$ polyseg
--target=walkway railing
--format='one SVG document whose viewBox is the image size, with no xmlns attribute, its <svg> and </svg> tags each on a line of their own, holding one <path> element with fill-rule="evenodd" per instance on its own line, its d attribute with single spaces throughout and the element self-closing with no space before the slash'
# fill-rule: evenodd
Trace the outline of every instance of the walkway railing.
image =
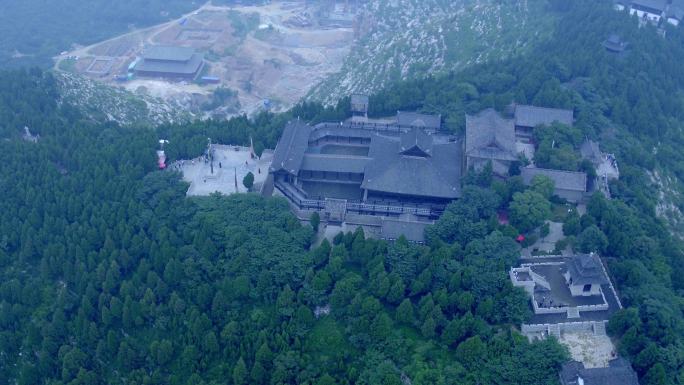
<svg viewBox="0 0 684 385">
<path fill-rule="evenodd" d="M 348 201 L 347 206 L 347 211 L 363 214 L 372 215 L 390 215 L 413 214 L 419 216 L 438 216 L 443 213 L 443 209 L 431 208 L 424 208 L 412 206 L 400 206 L 388 204 L 382 204 Z M 325 199 L 307 199 L 296 189 L 292 185 L 278 181 L 275 185 L 288 199 L 300 209 L 324 210 L 326 206 Z"/>
<path fill-rule="evenodd" d="M 400 125 L 396 123 L 363 122 L 353 121 L 340 122 L 342 123 L 324 122 L 315 125 L 315 129 L 326 129 L 343 127 L 361 129 L 373 131 L 385 131 L 397 133 L 408 132 L 414 127 L 410 126 Z M 439 131 L 435 129 L 426 129 L 426 131 L 437 132 Z"/>
</svg>

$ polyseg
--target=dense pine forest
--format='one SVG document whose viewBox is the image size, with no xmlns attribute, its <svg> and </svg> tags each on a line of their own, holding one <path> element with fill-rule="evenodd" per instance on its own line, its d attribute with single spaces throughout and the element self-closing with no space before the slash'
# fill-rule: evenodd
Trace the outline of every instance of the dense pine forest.
<svg viewBox="0 0 684 385">
<path fill-rule="evenodd" d="M 156 171 L 155 151 L 159 137 L 172 140 L 167 152 L 172 160 L 200 154 L 208 135 L 222 142 L 247 144 L 253 136 L 258 151 L 275 146 L 284 122 L 293 117 L 315 122 L 345 117 L 349 100 L 327 109 L 315 104 L 303 104 L 285 114 L 164 126 L 154 130 L 88 121 L 69 105 L 58 105 L 53 77 L 37 69 L 0 73 L 0 384 L 406 384 L 557 384 L 559 364 L 569 359 L 567 351 L 553 339 L 531 343 L 515 329 L 531 315 L 525 292 L 512 287 L 506 272 L 518 259 L 520 247 L 512 238 L 527 225 L 502 226 L 494 219 L 497 209 L 514 207 L 517 194 L 539 194 L 513 178 L 505 183 L 477 174 L 464 179 L 464 197 L 450 205 L 442 219 L 428 231 L 429 244 L 423 246 L 366 239 L 361 231 L 338 235 L 334 241 L 314 245 L 314 231 L 291 216 L 286 201 L 252 196 L 185 198 L 186 186 L 177 173 Z M 450 130 L 462 132 L 465 113 L 493 106 L 502 111 L 513 101 L 574 109 L 578 119 L 575 129 L 536 130 L 537 140 L 559 144 L 543 148 L 544 161 L 568 169 L 581 169 L 582 163 L 567 154 L 584 136 L 597 139 L 620 160 L 621 180 L 610 186 L 614 199 L 591 198 L 586 215 L 568 219 L 577 235 L 589 230 L 606 243 L 602 247 L 626 309 L 613 316 L 608 329 L 645 384 L 684 384 L 684 247 L 655 212 L 659 194 L 648 172 L 668 172 L 683 180 L 684 110 L 684 31 L 668 28 L 666 37 L 599 2 L 552 2 L 559 21 L 551 38 L 528 55 L 440 77 L 399 83 L 370 98 L 374 116 L 412 109 L 442 113 Z M 632 43 L 623 56 L 606 53 L 600 43 L 612 32 Z M 22 139 L 25 126 L 40 137 L 36 143 Z"/>
<path fill-rule="evenodd" d="M 529 314 L 525 293 L 512 287 L 504 272 L 517 258 L 520 246 L 496 230 L 496 223 L 487 220 L 500 202 L 495 193 L 476 187 L 452 208 L 455 215 L 481 229 L 462 245 L 437 241 L 433 247 L 412 246 L 403 241 L 393 244 L 363 238 L 363 232 L 348 233 L 312 249 L 312 228 L 303 226 L 289 213 L 286 201 L 252 196 L 187 199 L 178 174 L 154 171 L 155 131 L 97 125 L 83 121 L 67 107 L 54 105 L 52 76 L 34 71 L 3 74 L 3 99 L 2 184 L 1 315 L 2 373 L 3 382 L 34 383 L 128 383 L 191 384 L 211 383 L 266 384 L 401 383 L 402 376 L 410 376 L 417 383 L 454 383 L 488 378 L 497 383 L 544 384 L 555 379 L 558 365 L 568 354 L 553 340 L 532 344 L 511 329 Z M 37 144 L 20 139 L 20 128 L 25 121 L 40 138 Z M 317 320 L 313 311 L 329 305 L 331 314 Z M 239 120 L 223 128 L 239 136 Z"/>
</svg>

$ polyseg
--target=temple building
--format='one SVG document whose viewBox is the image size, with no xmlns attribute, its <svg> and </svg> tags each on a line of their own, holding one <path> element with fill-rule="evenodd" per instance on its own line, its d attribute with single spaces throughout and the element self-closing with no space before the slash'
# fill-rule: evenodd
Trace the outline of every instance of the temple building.
<svg viewBox="0 0 684 385">
<path fill-rule="evenodd" d="M 325 221 L 344 222 L 350 215 L 363 224 L 379 226 L 381 235 L 388 239 L 395 238 L 402 230 L 410 234 L 413 241 L 422 242 L 422 229 L 440 216 L 448 203 L 461 196 L 462 146 L 457 137 L 440 131 L 439 118 L 427 115 L 402 113 L 398 119 L 404 123 L 382 124 L 350 120 L 340 123 L 323 123 L 313 126 L 296 119 L 288 123 L 276 148 L 270 171 L 275 189 L 287 197 L 296 212 L 305 218 L 307 212 L 320 211 Z"/>
<path fill-rule="evenodd" d="M 142 53 L 142 58 L 138 60 L 134 67 L 135 74 L 144 77 L 154 77 L 176 79 L 192 80 L 196 78 L 204 66 L 204 59 L 202 54 L 197 54 L 193 48 L 166 46 L 153 46 L 148 48 Z"/>
<path fill-rule="evenodd" d="M 569 202 L 576 203 L 582 201 L 585 197 L 587 189 L 587 174 L 584 172 L 579 172 L 560 170 L 545 169 L 533 167 L 526 167 L 521 169 L 521 175 L 525 184 L 529 186 L 535 176 L 540 175 L 546 176 L 554 182 L 554 195 L 565 199 Z"/>
<path fill-rule="evenodd" d="M 369 97 L 366 95 L 357 94 L 353 94 L 350 101 L 352 116 L 355 117 L 361 117 L 366 118 L 368 117 L 369 101 Z"/>
<path fill-rule="evenodd" d="M 594 254 L 584 254 L 573 257 L 566 264 L 567 269 L 564 275 L 572 296 L 588 296 L 601 295 L 601 286 L 608 282 L 603 270 L 601 262 L 598 256 Z"/>
<path fill-rule="evenodd" d="M 650 21 L 657 24 L 663 16 L 668 5 L 668 0 L 632 0 L 630 6 L 630 15 L 636 15 L 640 18 Z"/>
<path fill-rule="evenodd" d="M 623 308 L 598 255 L 594 254 L 578 254 L 570 256 L 556 256 L 545 258 L 536 257 L 525 259 L 519 267 L 512 268 L 509 274 L 514 286 L 523 288 L 529 296 L 534 314 L 530 320 L 521 327 L 524 334 L 531 335 L 542 332 L 558 336 L 564 330 L 571 330 L 580 322 L 587 323 L 581 326 L 598 334 L 605 334 L 605 325 L 613 314 Z"/>
<path fill-rule="evenodd" d="M 629 44 L 623 40 L 619 35 L 615 34 L 611 34 L 602 44 L 605 49 L 609 52 L 616 53 L 620 53 L 624 52 L 627 48 Z"/>
<path fill-rule="evenodd" d="M 493 109 L 487 109 L 476 115 L 466 115 L 466 131 L 464 152 L 466 169 L 482 170 L 487 164 L 491 163 L 494 174 L 501 176 L 507 176 L 512 163 L 519 159 L 516 144 L 514 120 L 502 118 L 499 113 Z"/>
<path fill-rule="evenodd" d="M 550 125 L 557 122 L 565 125 L 572 126 L 574 122 L 573 110 L 568 110 L 533 106 L 527 105 L 515 105 L 515 125 L 516 135 L 521 136 L 531 136 L 534 128 L 541 125 Z"/>
</svg>

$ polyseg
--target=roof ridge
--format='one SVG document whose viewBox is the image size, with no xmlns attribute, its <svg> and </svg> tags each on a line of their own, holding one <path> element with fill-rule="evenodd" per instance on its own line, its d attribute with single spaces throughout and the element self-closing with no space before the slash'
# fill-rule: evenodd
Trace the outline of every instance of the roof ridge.
<svg viewBox="0 0 684 385">
<path fill-rule="evenodd" d="M 582 171 L 571 171 L 567 170 L 555 169 L 536 167 L 525 167 L 525 169 L 534 170 L 548 171 L 562 173 L 581 174 L 587 175 L 586 174 L 586 172 Z"/>
<path fill-rule="evenodd" d="M 516 104 L 516 108 L 519 107 L 527 107 L 539 109 L 551 110 L 566 111 L 573 112 L 573 110 L 572 109 L 553 107 L 537 106 L 533 105 L 523 104 Z"/>
</svg>

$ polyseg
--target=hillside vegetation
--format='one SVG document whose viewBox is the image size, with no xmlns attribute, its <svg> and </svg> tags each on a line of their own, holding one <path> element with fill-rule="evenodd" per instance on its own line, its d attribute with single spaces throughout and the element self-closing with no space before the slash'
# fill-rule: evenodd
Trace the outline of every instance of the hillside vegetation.
<svg viewBox="0 0 684 385">
<path fill-rule="evenodd" d="M 115 122 L 121 125 L 147 126 L 152 127 L 165 123 L 189 122 L 194 116 L 182 106 L 172 100 L 166 100 L 138 93 L 133 93 L 121 88 L 108 86 L 85 77 L 63 72 L 58 72 L 54 74 L 58 87 L 59 101 L 75 107 L 87 117 L 95 121 L 104 122 Z"/>
<path fill-rule="evenodd" d="M 583 230 L 596 224 L 608 241 L 605 253 L 627 309 L 611 321 L 609 330 L 619 341 L 619 351 L 631 359 L 645 384 L 684 384 L 684 250 L 681 243 L 670 234 L 682 232 L 680 215 L 675 221 L 660 215 L 664 200 L 675 214 L 683 209 L 684 154 L 680 150 L 684 145 L 684 79 L 681 64 L 684 59 L 684 30 L 667 26 L 665 39 L 650 25 L 639 28 L 638 21 L 627 14 L 613 11 L 609 2 L 579 1 L 568 3 L 558 1 L 555 6 L 562 13 L 552 38 L 527 54 L 510 60 L 495 61 L 445 76 L 399 83 L 371 97 L 372 115 L 386 116 L 400 109 L 420 109 L 444 114 L 449 129 L 463 132 L 465 112 L 473 113 L 489 106 L 502 110 L 512 102 L 575 109 L 576 125 L 583 136 L 600 141 L 603 148 L 616 154 L 620 165 L 621 179 L 611 184 L 612 202 L 595 196 L 589 205 L 589 215 L 581 221 Z M 630 50 L 621 56 L 606 52 L 600 44 L 612 33 L 617 33 L 630 43 Z M 655 175 L 668 175 L 667 189 L 663 190 Z M 553 139 L 561 146 L 565 139 L 559 135 Z"/>
<path fill-rule="evenodd" d="M 188 199 L 178 173 L 154 171 L 157 136 L 154 131 L 90 123 L 67 104 L 57 105 L 55 79 L 37 71 L 0 73 L 0 181 L 0 352 L 0 377 L 3 383 L 32 384 L 385 384 L 474 384 L 480 382 L 523 385 L 552 383 L 568 353 L 554 340 L 531 343 L 511 328 L 530 316 L 525 293 L 511 284 L 504 272 L 519 256 L 519 246 L 490 220 L 498 201 L 493 192 L 472 187 L 466 198 L 453 206 L 454 216 L 478 229 L 462 244 L 437 241 L 429 247 L 412 246 L 402 240 L 394 244 L 366 239 L 361 231 L 341 235 L 312 249 L 313 229 L 302 226 L 282 199 L 266 199 L 253 195 Z M 230 135 L 253 132 L 252 124 L 235 120 L 221 128 Z M 27 123 L 41 136 L 37 143 L 21 140 L 20 133 Z M 299 111 L 324 116 L 334 112 L 303 105 Z M 262 128 L 281 118 L 263 115 Z M 170 136 L 183 126 L 170 126 Z"/>
<path fill-rule="evenodd" d="M 510 1 L 478 0 L 474 1 L 422 0 L 388 1 L 373 0 L 368 2 L 363 11 L 364 17 L 376 24 L 369 34 L 357 43 L 338 74 L 333 75 L 312 90 L 308 98 L 334 104 L 339 99 L 353 92 L 372 93 L 394 82 L 414 78 L 419 78 L 460 69 L 492 59 L 501 59 L 524 53 L 537 42 L 545 38 L 551 30 L 555 16 L 548 12 L 547 0 Z"/>
<path fill-rule="evenodd" d="M 498 225 L 495 212 L 512 205 L 518 196 L 540 195 L 512 179 L 505 183 L 484 175 L 468 175 L 463 198 L 451 204 L 440 221 L 428 230 L 429 245 L 416 247 L 402 240 L 391 244 L 366 238 L 361 231 L 336 236 L 335 240 L 313 248 L 313 231 L 290 215 L 286 201 L 250 196 L 187 198 L 179 174 L 155 171 L 155 151 L 159 137 L 170 138 L 169 159 L 200 155 L 208 135 L 227 143 L 247 144 L 251 135 L 260 149 L 274 146 L 286 120 L 296 117 L 312 122 L 345 118 L 349 99 L 329 108 L 307 102 L 284 114 L 160 126 L 156 131 L 94 123 L 66 101 L 60 105 L 58 86 L 53 75 L 32 71 L 0 72 L 0 382 L 24 384 L 387 384 L 510 385 L 558 384 L 558 367 L 569 355 L 554 339 L 531 343 L 514 329 L 531 315 L 526 295 L 511 285 L 506 273 L 521 251 L 513 238 L 521 229 Z M 611 184 L 612 201 L 596 194 L 589 202 L 586 215 L 573 217 L 575 233 L 592 233 L 598 240 L 626 309 L 611 318 L 608 331 L 639 374 L 642 385 L 684 385 L 684 248 L 657 213 L 663 197 L 654 175 L 668 175 L 670 191 L 678 191 L 684 176 L 684 71 L 684 30 L 669 28 L 664 39 L 650 25 L 639 29 L 637 20 L 613 11 L 609 1 L 551 1 L 555 18 L 547 38 L 515 55 L 436 76 L 393 83 L 371 97 L 372 116 L 387 116 L 399 109 L 442 113 L 450 130 L 462 133 L 465 113 L 492 107 L 502 110 L 513 102 L 575 109 L 575 129 L 617 155 L 622 179 Z M 631 42 L 631 49 L 621 57 L 606 53 L 600 43 L 612 32 Z M 41 136 L 37 144 L 20 139 L 24 125 Z M 569 139 L 551 132 L 536 132 L 564 145 Z M 669 203 L 681 209 L 683 204 L 672 192 Z"/>
</svg>

